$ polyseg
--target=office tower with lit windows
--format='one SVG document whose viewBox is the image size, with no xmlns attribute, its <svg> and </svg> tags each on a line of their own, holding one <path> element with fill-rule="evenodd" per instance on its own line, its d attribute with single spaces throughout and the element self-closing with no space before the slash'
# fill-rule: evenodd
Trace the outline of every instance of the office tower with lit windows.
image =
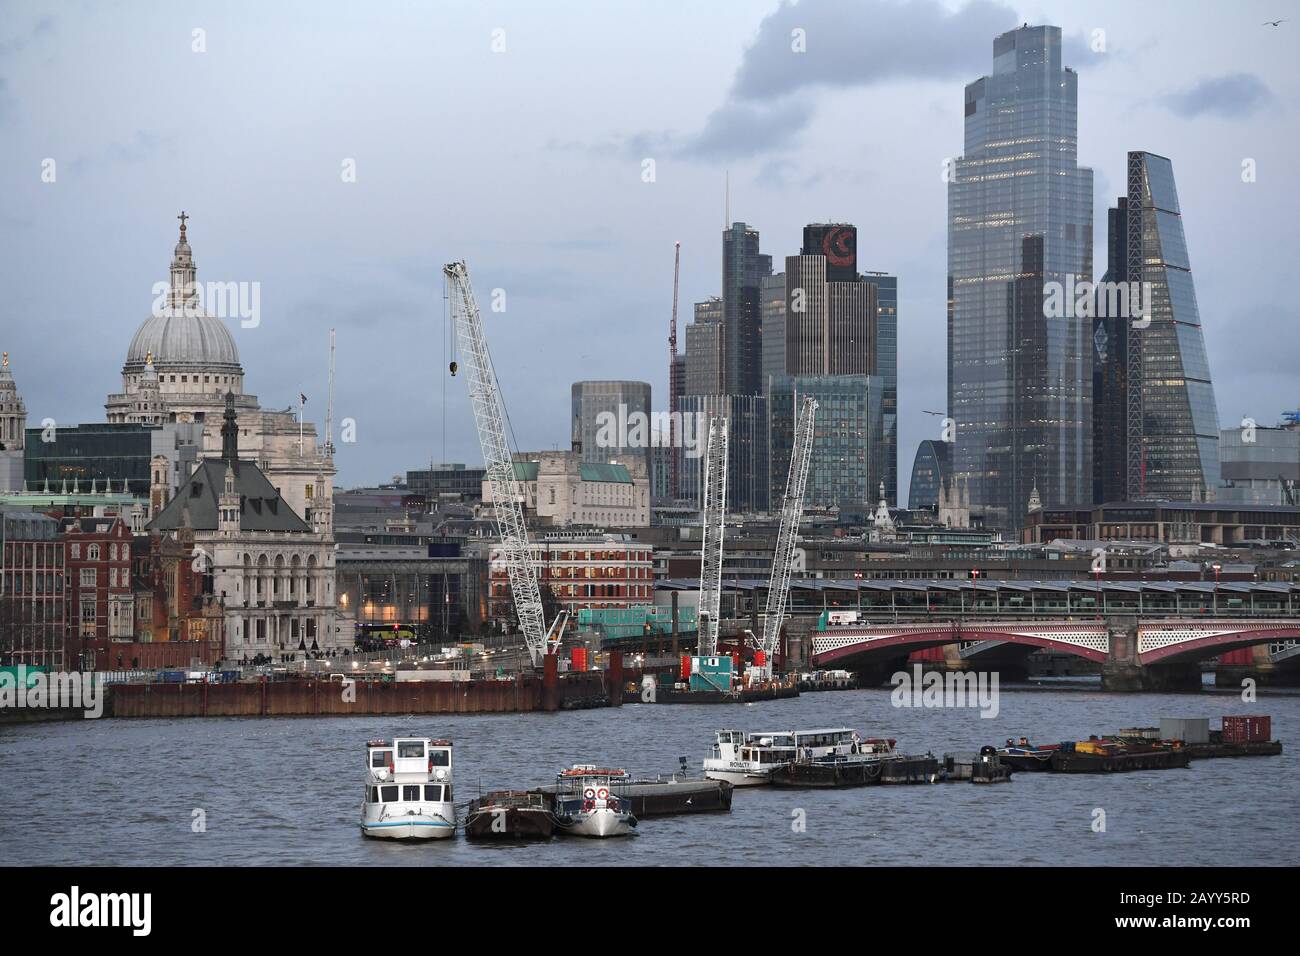
<svg viewBox="0 0 1300 956">
<path fill-rule="evenodd" d="M 988 525 L 1015 530 L 1022 524 L 1032 489 L 1037 485 L 1045 505 L 1088 501 L 1092 494 L 1091 322 L 1071 309 L 1050 317 L 1044 315 L 1048 284 L 1092 280 L 1092 171 L 1077 164 L 1077 74 L 1063 65 L 1060 27 L 1027 25 L 995 37 L 992 72 L 965 86 L 964 149 L 953 165 L 948 189 L 949 339 L 949 413 L 957 424 L 952 466 L 955 477 L 969 483 L 972 510 L 983 512 Z"/>
</svg>

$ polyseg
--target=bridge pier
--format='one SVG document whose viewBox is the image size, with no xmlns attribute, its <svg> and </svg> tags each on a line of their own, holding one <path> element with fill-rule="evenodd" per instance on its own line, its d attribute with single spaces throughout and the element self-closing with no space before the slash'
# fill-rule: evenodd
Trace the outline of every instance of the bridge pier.
<svg viewBox="0 0 1300 956">
<path fill-rule="evenodd" d="M 1138 621 L 1134 618 L 1124 618 L 1116 621 L 1108 627 L 1110 649 L 1108 659 L 1102 667 L 1101 682 L 1102 690 L 1118 692 L 1167 691 L 1191 691 L 1201 689 L 1202 683 L 1200 667 L 1194 662 L 1181 662 L 1165 664 L 1143 665 L 1138 660 Z"/>
</svg>

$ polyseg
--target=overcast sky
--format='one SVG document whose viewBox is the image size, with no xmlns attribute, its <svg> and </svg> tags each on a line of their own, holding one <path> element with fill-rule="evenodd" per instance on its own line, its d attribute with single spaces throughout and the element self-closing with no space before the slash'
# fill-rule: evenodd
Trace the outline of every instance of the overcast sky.
<svg viewBox="0 0 1300 956">
<path fill-rule="evenodd" d="M 378 482 L 432 460 L 481 462 L 462 377 L 448 378 L 441 264 L 465 257 L 482 305 L 495 287 L 506 290 L 506 312 L 484 314 L 519 447 L 568 447 L 570 383 L 581 378 L 647 379 L 664 408 L 674 240 L 682 241 L 681 323 L 694 302 L 719 292 L 725 173 L 730 172 L 732 218 L 755 226 L 776 262 L 797 251 L 805 222 L 833 220 L 858 224 L 860 267 L 899 275 L 900 491 L 904 498 L 916 444 L 939 429 L 922 410 L 945 408 L 946 159 L 961 153 L 963 85 L 991 70 L 992 36 L 1026 21 L 1063 27 L 1068 65 L 1079 70 L 1080 162 L 1095 169 L 1097 278 L 1105 267 L 1105 209 L 1123 189 L 1125 151 L 1144 148 L 1172 158 L 1222 425 L 1249 415 L 1268 425 L 1300 402 L 1295 304 L 1300 13 L 1292 2 L 900 3 L 886 1 L 518 3 L 0 3 L 0 336 L 34 424 L 103 421 L 105 395 L 118 390 L 127 347 L 167 269 L 183 207 L 200 280 L 260 282 L 261 325 L 233 328 L 250 391 L 267 407 L 290 407 L 304 391 L 311 420 L 325 420 L 328 328 L 338 329 L 336 420 L 355 418 L 357 440 L 337 452 L 340 486 Z M 793 29 L 806 31 L 806 53 L 791 53 Z M 1255 160 L 1258 181 L 1242 183 L 1242 161 Z M 55 159 L 56 182 L 41 182 L 44 160 Z M 346 160 L 355 161 L 356 182 L 342 181 Z M 654 182 L 643 182 L 644 159 L 654 159 Z"/>
</svg>

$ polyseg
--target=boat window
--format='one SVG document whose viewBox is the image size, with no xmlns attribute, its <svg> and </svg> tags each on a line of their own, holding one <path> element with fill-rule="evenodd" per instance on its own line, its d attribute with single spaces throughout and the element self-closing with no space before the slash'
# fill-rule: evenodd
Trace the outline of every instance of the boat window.
<svg viewBox="0 0 1300 956">
<path fill-rule="evenodd" d="M 371 768 L 385 768 L 391 760 L 391 750 L 376 750 L 371 752 Z"/>
<path fill-rule="evenodd" d="M 372 787 L 368 789 L 368 802 L 372 803 L 376 803 L 380 802 L 378 788 Z"/>
<path fill-rule="evenodd" d="M 403 759 L 416 758 L 420 758 L 424 756 L 424 743 L 421 741 L 404 741 L 397 745 L 398 753 L 398 757 Z"/>
<path fill-rule="evenodd" d="M 448 802 L 450 802 L 453 800 L 452 791 L 452 785 L 446 785 L 444 789 L 443 799 Z"/>
<path fill-rule="evenodd" d="M 403 787 L 403 802 L 419 802 L 421 798 L 421 789 L 419 785 L 408 785 Z"/>
<path fill-rule="evenodd" d="M 425 800 L 428 802 L 441 802 L 442 798 L 440 785 L 424 785 Z"/>
<path fill-rule="evenodd" d="M 445 749 L 434 749 L 430 755 L 431 761 L 433 766 L 445 767 L 450 765 L 450 751 Z"/>
<path fill-rule="evenodd" d="M 398 786 L 385 786 L 380 788 L 382 796 L 382 802 L 387 803 L 398 802 Z"/>
</svg>

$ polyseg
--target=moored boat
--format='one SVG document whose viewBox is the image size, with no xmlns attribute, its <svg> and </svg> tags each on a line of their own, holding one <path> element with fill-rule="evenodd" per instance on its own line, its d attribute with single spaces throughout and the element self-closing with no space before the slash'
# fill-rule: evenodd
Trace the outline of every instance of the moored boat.
<svg viewBox="0 0 1300 956">
<path fill-rule="evenodd" d="M 1038 772 L 1051 770 L 1051 755 L 1061 748 L 1060 743 L 1041 746 L 1035 746 L 1025 737 L 1020 737 L 1018 741 L 1008 737 L 1005 747 L 997 750 L 998 761 L 1012 770 Z"/>
<path fill-rule="evenodd" d="M 451 740 L 416 737 L 402 737 L 391 740 L 372 740 L 367 743 L 367 777 L 360 824 L 363 835 L 391 839 L 441 839 L 455 836 L 456 820 L 452 789 L 452 744 Z"/>
<path fill-rule="evenodd" d="M 623 790 L 630 778 L 625 770 L 600 768 L 583 764 L 561 771 L 557 776 L 557 790 L 554 796 L 554 814 L 557 831 L 564 834 L 599 838 L 630 835 L 637 824 L 637 820 L 631 810 L 631 804 Z"/>
<path fill-rule="evenodd" d="M 471 801 L 468 806 L 465 827 L 467 838 L 474 840 L 485 839 L 518 840 L 549 839 L 555 831 L 555 818 L 549 801 L 543 794 L 533 791 L 494 791 Z"/>
<path fill-rule="evenodd" d="M 838 754 L 847 755 L 855 748 L 859 736 L 850 727 L 799 731 L 747 733 L 735 730 L 718 730 L 711 754 L 703 762 L 704 775 L 707 779 L 726 781 L 737 787 L 772 784 L 774 772 L 798 759 L 810 759 Z"/>
<path fill-rule="evenodd" d="M 886 766 L 905 758 L 895 752 L 896 740 L 884 738 L 860 738 L 856 732 L 850 732 L 847 749 L 841 746 L 842 740 L 837 737 L 831 752 L 818 754 L 811 748 L 804 748 L 795 759 L 775 770 L 770 776 L 773 786 L 792 788 L 828 788 L 872 785 L 882 782 Z"/>
</svg>

